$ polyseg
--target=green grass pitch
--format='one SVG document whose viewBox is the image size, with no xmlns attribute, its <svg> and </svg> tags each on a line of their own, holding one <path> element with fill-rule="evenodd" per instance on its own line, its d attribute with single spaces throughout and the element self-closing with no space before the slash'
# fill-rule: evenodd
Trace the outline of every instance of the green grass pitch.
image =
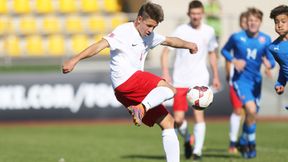
<svg viewBox="0 0 288 162">
<path fill-rule="evenodd" d="M 0 125 L 0 162 L 58 162 L 62 158 L 67 162 L 158 162 L 165 161 L 164 154 L 162 148 L 161 133 L 158 127 L 150 128 L 143 126 L 139 128 L 134 126 L 130 123 L 109 123 L 103 124 L 99 123 L 85 124 L 62 124 L 26 125 Z M 258 153 L 257 158 L 250 160 L 243 159 L 238 155 L 231 156 L 227 153 L 228 139 L 228 121 L 208 121 L 207 124 L 206 140 L 203 152 L 203 162 L 243 162 L 247 161 L 252 162 L 288 162 L 288 143 L 287 139 L 288 135 L 288 127 L 286 122 L 258 122 L 257 129 L 257 145 Z M 184 162 L 193 161 L 191 160 L 185 160 L 183 156 L 182 139 L 179 137 L 181 144 L 181 161 Z M 192 130 L 192 126 L 190 123 L 190 130 Z"/>
</svg>

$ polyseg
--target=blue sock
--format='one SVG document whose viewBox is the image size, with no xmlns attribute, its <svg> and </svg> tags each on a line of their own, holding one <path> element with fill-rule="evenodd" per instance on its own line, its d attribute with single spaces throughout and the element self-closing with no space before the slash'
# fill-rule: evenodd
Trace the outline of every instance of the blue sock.
<svg viewBox="0 0 288 162">
<path fill-rule="evenodd" d="M 248 144 L 251 145 L 255 145 L 256 143 L 256 123 L 253 124 L 249 126 L 245 123 L 243 127 L 243 130 L 247 135 Z"/>
</svg>

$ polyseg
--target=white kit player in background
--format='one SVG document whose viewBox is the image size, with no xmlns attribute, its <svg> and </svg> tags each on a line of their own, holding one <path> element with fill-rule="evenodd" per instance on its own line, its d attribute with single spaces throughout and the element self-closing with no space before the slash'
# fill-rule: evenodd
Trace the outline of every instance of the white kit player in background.
<svg viewBox="0 0 288 162">
<path fill-rule="evenodd" d="M 176 87 L 177 91 L 175 96 L 173 105 L 174 117 L 178 131 L 185 139 L 185 157 L 190 158 L 192 154 L 193 135 L 191 137 L 188 128 L 187 122 L 185 119 L 185 113 L 188 109 L 188 104 L 186 98 L 187 91 L 190 87 L 199 86 L 208 86 L 209 82 L 209 74 L 207 66 L 207 57 L 209 57 L 213 75 L 213 80 L 212 85 L 215 90 L 219 90 L 221 86 L 218 74 L 216 51 L 218 46 L 213 28 L 203 23 L 202 22 L 204 15 L 204 8 L 202 2 L 195 0 L 190 2 L 187 15 L 189 16 L 190 22 L 186 24 L 183 24 L 177 27 L 173 34 L 174 37 L 178 37 L 184 40 L 195 42 L 198 47 L 198 51 L 196 55 L 187 55 L 188 51 L 183 49 L 175 49 L 176 57 L 174 64 L 173 81 L 173 86 Z M 193 159 L 196 160 L 201 159 L 203 145 L 204 143 L 206 127 L 204 117 L 204 111 L 197 110 L 193 109 L 194 118 L 195 120 L 194 131 L 195 143 L 193 153 Z M 171 48 L 164 47 L 161 58 L 163 78 L 172 83 L 169 71 L 168 55 Z"/>
</svg>

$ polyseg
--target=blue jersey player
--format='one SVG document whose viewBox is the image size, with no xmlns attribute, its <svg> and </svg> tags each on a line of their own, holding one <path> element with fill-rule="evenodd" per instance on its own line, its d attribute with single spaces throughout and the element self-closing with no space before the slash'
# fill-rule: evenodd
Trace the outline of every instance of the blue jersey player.
<svg viewBox="0 0 288 162">
<path fill-rule="evenodd" d="M 259 106 L 259 101 L 261 93 L 261 83 L 262 79 L 260 71 L 261 65 L 262 63 L 269 69 L 275 66 L 275 62 L 272 55 L 268 51 L 268 45 L 272 42 L 269 36 L 259 31 L 262 20 L 263 13 L 259 10 L 255 8 L 249 8 L 247 12 L 247 29 L 234 34 L 230 37 L 228 41 L 223 48 L 221 52 L 227 61 L 229 61 L 234 64 L 234 74 L 232 78 L 233 85 L 236 92 L 241 101 L 245 108 L 245 120 L 243 126 L 243 130 L 237 145 L 238 149 L 241 153 L 244 158 L 252 158 L 256 157 L 256 114 L 258 110 Z M 236 143 L 232 143 L 229 145 L 236 145 Z"/>
<path fill-rule="evenodd" d="M 288 6 L 286 5 L 280 5 L 272 10 L 270 14 L 270 18 L 274 19 L 275 26 L 275 30 L 279 35 L 279 36 L 271 45 L 270 43 L 269 49 L 280 66 L 279 74 L 278 79 L 275 85 L 275 90 L 279 95 L 283 93 L 284 92 L 284 88 L 288 79 Z M 288 106 L 286 106 L 286 109 L 288 109 Z"/>
</svg>

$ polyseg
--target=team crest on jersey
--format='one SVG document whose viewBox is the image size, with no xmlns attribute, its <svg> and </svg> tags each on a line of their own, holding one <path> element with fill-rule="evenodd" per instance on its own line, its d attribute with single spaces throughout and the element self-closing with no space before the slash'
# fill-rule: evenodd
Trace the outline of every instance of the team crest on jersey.
<svg viewBox="0 0 288 162">
<path fill-rule="evenodd" d="M 258 39 L 261 44 L 265 43 L 266 41 L 265 37 L 261 36 L 258 38 Z"/>
</svg>

